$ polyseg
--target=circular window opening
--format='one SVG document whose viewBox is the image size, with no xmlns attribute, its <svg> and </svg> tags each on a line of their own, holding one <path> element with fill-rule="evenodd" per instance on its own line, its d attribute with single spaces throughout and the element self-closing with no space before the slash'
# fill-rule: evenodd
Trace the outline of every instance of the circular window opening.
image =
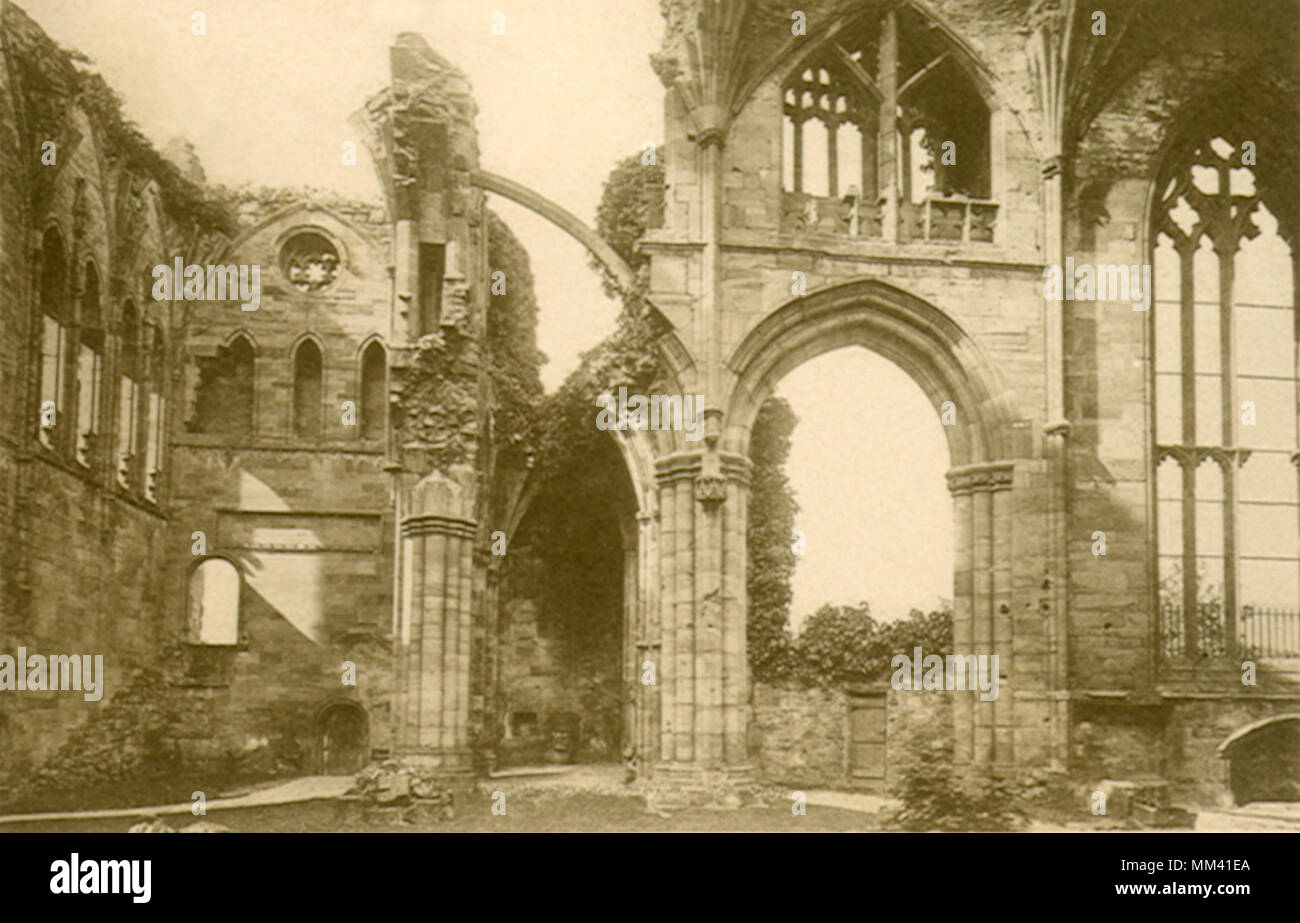
<svg viewBox="0 0 1300 923">
<path fill-rule="evenodd" d="M 336 279 L 339 266 L 339 258 L 337 250 L 331 241 L 319 232 L 306 231 L 294 235 L 285 244 L 281 253 L 281 268 L 284 275 L 298 291 L 308 293 L 321 291 L 331 285 Z"/>
</svg>

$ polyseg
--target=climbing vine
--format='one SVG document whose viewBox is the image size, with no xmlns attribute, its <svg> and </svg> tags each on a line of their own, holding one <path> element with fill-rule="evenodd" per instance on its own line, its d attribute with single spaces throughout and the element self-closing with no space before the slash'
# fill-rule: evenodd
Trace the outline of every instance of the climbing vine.
<svg viewBox="0 0 1300 923">
<path fill-rule="evenodd" d="M 488 211 L 489 264 L 494 271 L 504 271 L 507 282 L 504 291 L 493 291 L 489 301 L 486 338 L 490 360 L 488 368 L 493 390 L 493 437 L 499 450 L 525 454 L 535 449 L 538 435 L 539 409 L 543 391 L 538 371 L 545 358 L 536 345 L 537 303 L 534 291 L 534 279 L 528 254 L 508 226 L 495 213 Z"/>
<path fill-rule="evenodd" d="M 203 232 L 233 233 L 236 227 L 235 218 L 219 200 L 188 179 L 148 141 L 134 121 L 125 116 L 123 99 L 90 65 L 92 60 L 77 50 L 63 48 L 48 37 L 18 9 L 9 3 L 4 9 L 3 22 L 9 58 L 14 64 L 27 111 L 29 132 L 40 142 L 61 138 L 71 103 L 81 106 L 100 131 L 103 148 L 112 157 L 119 158 L 127 169 L 150 177 L 159 185 L 163 211 L 185 231 L 195 228 Z"/>
</svg>

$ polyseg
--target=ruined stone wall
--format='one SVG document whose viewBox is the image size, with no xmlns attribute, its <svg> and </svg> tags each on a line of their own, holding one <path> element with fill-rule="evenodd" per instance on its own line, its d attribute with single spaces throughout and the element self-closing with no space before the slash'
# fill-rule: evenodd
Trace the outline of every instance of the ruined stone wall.
<svg viewBox="0 0 1300 923">
<path fill-rule="evenodd" d="M 165 497 L 148 495 L 139 469 L 126 487 L 118 484 L 116 448 L 123 306 L 129 298 L 170 344 L 174 331 L 168 310 L 148 304 L 148 270 L 184 239 L 165 212 L 166 197 L 156 177 L 142 164 L 140 151 L 112 147 L 108 124 L 89 113 L 75 93 L 82 84 L 68 58 L 16 7 L 6 2 L 0 12 L 5 51 L 0 73 L 0 183 L 0 448 L 0 649 L 14 657 L 20 644 L 34 654 L 102 654 L 105 669 L 103 700 L 87 703 L 79 692 L 3 692 L 0 720 L 5 740 L 0 789 L 47 761 L 75 731 L 100 717 L 138 671 L 158 668 L 155 640 L 164 589 Z M 67 266 L 64 307 L 70 356 L 75 355 L 85 318 L 83 295 L 88 266 L 98 275 L 105 343 L 99 438 L 84 463 L 76 456 L 70 410 L 75 400 L 73 371 L 66 372 L 50 448 L 38 441 L 40 393 L 40 272 L 43 238 L 51 230 L 60 239 Z"/>
<path fill-rule="evenodd" d="M 874 692 L 883 695 L 885 711 L 884 779 L 866 779 L 854 776 L 850 746 L 852 735 L 850 710 L 859 697 L 842 685 L 805 687 L 797 684 L 757 683 L 753 686 L 750 749 L 761 779 L 766 783 L 797 788 L 846 788 L 884 794 L 897 782 L 904 763 L 904 748 L 915 733 L 939 736 L 950 721 L 951 693 L 901 691 L 882 687 Z"/>
<path fill-rule="evenodd" d="M 255 345 L 253 431 L 239 434 L 211 430 L 196 363 L 187 367 L 187 406 L 176 430 L 166 635 L 183 651 L 175 676 L 196 714 L 177 730 L 186 767 L 225 771 L 233 752 L 242 771 L 264 774 L 319 772 L 322 741 L 321 711 L 336 700 L 356 701 L 367 713 L 371 750 L 390 747 L 392 576 L 394 534 L 389 477 L 383 470 L 387 426 L 363 426 L 362 356 L 371 343 L 388 344 L 391 288 L 386 225 L 379 207 L 315 201 L 270 192 L 246 197 L 235 207 L 248 228 L 232 245 L 225 261 L 262 267 L 262 303 L 257 311 L 243 311 L 237 302 L 203 304 L 192 316 L 188 346 L 196 359 L 217 351 L 235 335 L 247 335 Z M 236 649 L 206 649 L 186 642 L 185 629 L 195 530 L 204 532 L 207 554 L 229 556 L 242 570 L 240 642 Z M 302 235 L 320 235 L 337 255 L 336 275 L 314 282 L 290 277 L 289 259 Z M 295 350 L 309 339 L 321 355 L 321 379 L 315 407 L 298 407 L 295 398 Z M 313 410 L 320 430 L 303 433 L 295 416 Z M 343 663 L 356 664 L 356 685 L 343 683 Z M 349 425 L 344 401 L 354 406 Z"/>
<path fill-rule="evenodd" d="M 1180 4 L 1157 0 L 1108 11 L 1105 34 L 1093 34 L 1094 17 L 1080 15 L 1064 88 L 1038 78 L 1061 64 L 1060 31 L 1035 32 L 1057 5 L 946 0 L 914 4 L 930 33 L 944 36 L 990 108 L 991 196 L 998 210 L 991 240 L 883 239 L 860 230 L 843 180 L 838 199 L 794 195 L 783 189 L 782 86 L 828 36 L 851 42 L 855 15 L 880 19 L 888 5 L 820 3 L 807 10 L 807 39 L 791 38 L 790 11 L 760 2 L 733 24 L 683 0 L 665 5 L 668 33 L 655 67 L 670 89 L 666 96 L 664 221 L 642 243 L 650 258 L 650 296 L 698 364 L 723 357 L 723 386 L 743 395 L 733 406 L 753 407 L 744 390 L 761 383 L 743 377 L 746 338 L 778 311 L 787 317 L 771 347 L 789 349 L 780 371 L 836 346 L 858 345 L 892 351 L 939 404 L 944 387 L 934 388 L 932 347 L 855 329 L 849 305 L 840 310 L 839 327 L 812 337 L 825 292 L 865 277 L 884 283 L 872 291 L 914 294 L 961 328 L 974 344 L 958 360 L 983 375 L 995 397 L 985 406 L 957 406 L 963 424 L 976 419 L 999 443 L 984 448 L 1009 467 L 1009 495 L 962 491 L 963 473 L 949 480 L 955 494 L 957 644 L 971 644 L 961 627 L 988 618 L 1005 674 L 993 718 L 975 715 L 975 746 L 1029 770 L 1064 763 L 1083 772 L 1144 775 L 1191 763 L 1214 779 L 1201 743 L 1247 712 L 1296 709 L 1296 677 L 1276 664 L 1261 666 L 1260 687 L 1242 687 L 1237 667 L 1163 663 L 1157 649 L 1150 314 L 1119 300 L 1044 304 L 1043 264 L 1067 257 L 1082 265 L 1149 265 L 1151 202 L 1159 170 L 1191 124 L 1249 123 L 1272 151 L 1294 151 L 1296 7 L 1268 2 L 1246 12 L 1227 2 Z M 1056 425 L 1052 379 L 1063 374 L 1069 451 L 1064 496 L 1055 490 L 1045 428 Z M 1204 731 L 1195 731 L 1171 702 L 1189 688 L 1222 696 Z M 1062 169 L 1064 253 L 1052 251 L 1051 177 Z M 1062 362 L 1052 362 L 1045 319 L 1060 309 L 1064 326 Z M 1068 587 L 1053 581 L 1057 545 L 1068 562 Z M 685 387 L 708 380 L 698 367 L 682 361 Z M 1295 168 L 1274 159 L 1274 183 L 1289 184 Z M 716 242 L 708 222 L 714 194 L 722 213 Z M 726 420 L 742 447 L 747 419 Z M 880 177 L 882 194 L 895 191 L 892 167 Z M 1098 531 L 1106 533 L 1106 554 L 1093 554 Z M 721 316 L 715 328 L 702 321 L 711 310 Z M 1179 39 L 1170 41 L 1169 23 L 1179 22 Z M 1069 610 L 1055 615 L 1065 590 Z"/>
</svg>

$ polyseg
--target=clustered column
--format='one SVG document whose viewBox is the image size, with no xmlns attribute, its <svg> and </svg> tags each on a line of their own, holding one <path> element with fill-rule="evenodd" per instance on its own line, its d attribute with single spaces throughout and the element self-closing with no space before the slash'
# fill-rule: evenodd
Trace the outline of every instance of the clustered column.
<svg viewBox="0 0 1300 923">
<path fill-rule="evenodd" d="M 657 462 L 661 519 L 659 550 L 661 566 L 661 770 L 667 777 L 693 781 L 701 772 L 718 770 L 737 780 L 750 776 L 747 747 L 749 682 L 746 655 L 746 581 L 745 537 L 750 463 L 742 457 L 720 454 L 709 462 L 698 454 L 680 453 Z"/>
<path fill-rule="evenodd" d="M 434 473 L 418 483 L 411 492 L 407 510 L 400 523 L 401 594 L 396 656 L 398 671 L 395 702 L 397 754 L 449 774 L 469 773 L 472 768 L 469 741 L 469 701 L 474 523 L 465 513 L 466 505 L 458 485 Z"/>
<path fill-rule="evenodd" d="M 999 657 L 998 698 L 983 702 L 978 691 L 954 691 L 954 754 L 957 764 L 1006 765 L 1013 763 L 1014 715 L 1011 683 L 1013 647 L 1010 601 L 1011 583 L 1011 520 L 1010 503 L 1013 469 L 1008 461 L 956 468 L 948 474 L 949 489 L 954 498 L 955 571 L 954 588 L 953 653 L 960 658 L 973 653 L 982 658 Z"/>
</svg>

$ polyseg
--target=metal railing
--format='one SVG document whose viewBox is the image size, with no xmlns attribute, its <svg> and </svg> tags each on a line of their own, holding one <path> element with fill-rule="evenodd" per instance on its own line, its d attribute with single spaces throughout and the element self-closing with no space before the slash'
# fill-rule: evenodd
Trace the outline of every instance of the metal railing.
<svg viewBox="0 0 1300 923">
<path fill-rule="evenodd" d="M 1181 605 L 1167 601 L 1160 606 L 1160 648 L 1162 656 L 1169 659 L 1239 655 L 1245 658 L 1300 658 L 1300 613 L 1294 610 L 1248 606 L 1242 607 L 1236 620 L 1235 638 L 1229 638 L 1224 610 L 1221 602 L 1199 604 L 1194 632 L 1189 632 Z"/>
</svg>

